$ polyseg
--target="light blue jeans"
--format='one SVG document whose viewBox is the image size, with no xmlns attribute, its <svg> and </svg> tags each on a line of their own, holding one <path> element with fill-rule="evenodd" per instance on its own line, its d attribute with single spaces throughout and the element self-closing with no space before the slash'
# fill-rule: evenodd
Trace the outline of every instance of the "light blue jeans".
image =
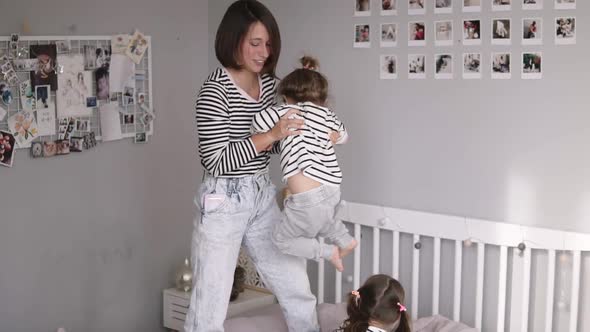
<svg viewBox="0 0 590 332">
<path fill-rule="evenodd" d="M 240 247 L 242 243 L 256 267 L 264 283 L 277 298 L 281 306 L 290 332 L 319 332 L 316 311 L 316 298 L 311 292 L 304 259 L 297 257 L 283 254 L 274 246 L 271 240 L 272 230 L 281 219 L 281 214 L 276 201 L 276 190 L 267 172 L 241 178 L 217 178 L 206 175 L 194 202 L 201 209 L 201 218 L 195 218 L 192 246 L 192 260 L 194 264 L 194 285 L 191 296 L 190 305 L 185 324 L 185 332 L 224 332 L 223 325 L 226 316 L 232 284 Z M 221 204 L 214 208 L 202 207 L 203 197 L 208 194 L 221 194 L 226 196 Z"/>
</svg>

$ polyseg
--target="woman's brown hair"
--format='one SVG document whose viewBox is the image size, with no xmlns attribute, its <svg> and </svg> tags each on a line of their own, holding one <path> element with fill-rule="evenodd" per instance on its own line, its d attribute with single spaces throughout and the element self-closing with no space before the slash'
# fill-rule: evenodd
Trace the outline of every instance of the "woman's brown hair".
<svg viewBox="0 0 590 332">
<path fill-rule="evenodd" d="M 301 66 L 303 67 L 295 70 L 282 79 L 278 87 L 278 94 L 290 99 L 295 102 L 305 102 L 309 101 L 321 106 L 325 105 L 328 95 L 328 82 L 326 78 L 316 70 L 319 65 L 316 59 L 308 56 L 305 56 L 300 59 Z"/>
<path fill-rule="evenodd" d="M 403 288 L 399 282 L 390 276 L 381 274 L 371 276 L 357 292 L 353 292 L 349 297 L 347 309 L 348 317 L 344 322 L 342 327 L 336 331 L 351 332 L 366 332 L 369 326 L 370 320 L 387 325 L 397 324 L 394 332 L 411 332 L 410 322 L 408 315 L 403 306 L 405 295 Z"/>
<path fill-rule="evenodd" d="M 258 1 L 254 0 L 238 0 L 229 6 L 221 21 L 216 34 L 215 47 L 216 57 L 223 67 L 239 70 L 243 68 L 239 63 L 240 51 L 242 43 L 252 24 L 259 22 L 264 25 L 269 35 L 271 49 L 261 73 L 267 73 L 274 76 L 281 49 L 281 40 L 278 25 L 274 17 L 267 7 Z"/>
</svg>

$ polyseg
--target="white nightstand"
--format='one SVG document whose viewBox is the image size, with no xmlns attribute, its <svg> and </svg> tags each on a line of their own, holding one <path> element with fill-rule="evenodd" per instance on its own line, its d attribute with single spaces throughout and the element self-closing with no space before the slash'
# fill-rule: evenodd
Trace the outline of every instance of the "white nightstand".
<svg viewBox="0 0 590 332">
<path fill-rule="evenodd" d="M 183 327 L 190 301 L 190 292 L 184 292 L 171 288 L 163 291 L 163 313 L 164 327 L 172 330 L 183 331 Z M 277 302 L 273 294 L 252 287 L 248 287 L 241 293 L 235 301 L 229 303 L 226 319 L 250 310 L 266 306 Z"/>
</svg>

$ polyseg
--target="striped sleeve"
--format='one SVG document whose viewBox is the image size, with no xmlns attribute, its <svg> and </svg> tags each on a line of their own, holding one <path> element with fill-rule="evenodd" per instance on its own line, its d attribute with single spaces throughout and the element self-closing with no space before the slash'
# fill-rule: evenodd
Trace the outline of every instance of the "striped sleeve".
<svg viewBox="0 0 590 332">
<path fill-rule="evenodd" d="M 279 113 L 276 107 L 270 107 L 256 114 L 253 119 L 252 124 L 252 131 L 255 133 L 263 133 L 271 130 L 280 119 Z"/>
<path fill-rule="evenodd" d="M 344 125 L 338 118 L 335 113 L 330 110 L 327 115 L 328 119 L 327 120 L 328 125 L 329 125 L 331 130 L 339 133 L 341 135 L 336 143 L 337 144 L 345 144 L 348 139 L 348 133 Z"/>
<path fill-rule="evenodd" d="M 208 172 L 214 176 L 219 176 L 238 169 L 256 157 L 257 153 L 254 145 L 250 137 L 238 140 L 230 140 L 230 118 L 227 95 L 223 86 L 217 82 L 213 81 L 207 81 L 203 86 L 196 101 L 196 116 L 201 162 Z"/>
</svg>

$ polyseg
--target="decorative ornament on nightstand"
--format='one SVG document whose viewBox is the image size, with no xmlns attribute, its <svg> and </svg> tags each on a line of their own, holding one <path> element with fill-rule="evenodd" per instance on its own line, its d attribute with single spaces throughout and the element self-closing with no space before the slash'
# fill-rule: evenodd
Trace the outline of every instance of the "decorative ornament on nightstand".
<svg viewBox="0 0 590 332">
<path fill-rule="evenodd" d="M 181 290 L 179 291 L 189 292 L 192 288 L 193 273 L 189 259 L 185 257 L 184 264 L 177 270 L 175 279 L 176 289 Z"/>
</svg>

